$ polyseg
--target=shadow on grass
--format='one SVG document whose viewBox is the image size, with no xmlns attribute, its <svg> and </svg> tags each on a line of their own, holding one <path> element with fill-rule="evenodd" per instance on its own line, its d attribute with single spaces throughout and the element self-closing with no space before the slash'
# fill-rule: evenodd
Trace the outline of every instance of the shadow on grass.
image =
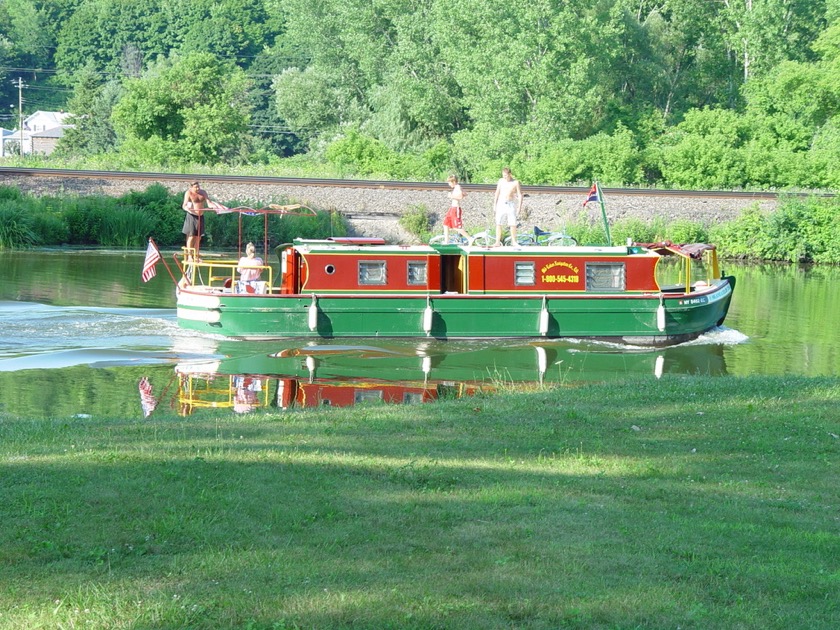
<svg viewBox="0 0 840 630">
<path fill-rule="evenodd" d="M 381 406 L 224 419 L 160 418 L 151 422 L 19 422 L 3 424 L 1 565 L 6 588 L 0 600 L 13 619 L 140 628 L 187 627 L 672 627 L 680 624 L 707 627 L 831 627 L 840 613 L 831 593 L 836 591 L 838 565 L 835 411 L 840 389 L 836 380 L 734 379 L 677 379 L 658 388 L 638 383 L 470 399 L 407 408 Z"/>
</svg>

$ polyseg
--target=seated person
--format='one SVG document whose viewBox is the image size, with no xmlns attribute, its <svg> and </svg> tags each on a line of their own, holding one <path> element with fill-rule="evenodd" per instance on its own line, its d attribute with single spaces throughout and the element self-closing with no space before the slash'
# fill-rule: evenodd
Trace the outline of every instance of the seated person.
<svg viewBox="0 0 840 630">
<path fill-rule="evenodd" d="M 254 285 L 259 280 L 262 270 L 260 267 L 264 265 L 263 260 L 255 255 L 256 252 L 254 244 L 249 242 L 246 247 L 246 256 L 240 258 L 237 269 L 240 274 L 240 285 L 246 292 L 254 292 Z"/>
</svg>

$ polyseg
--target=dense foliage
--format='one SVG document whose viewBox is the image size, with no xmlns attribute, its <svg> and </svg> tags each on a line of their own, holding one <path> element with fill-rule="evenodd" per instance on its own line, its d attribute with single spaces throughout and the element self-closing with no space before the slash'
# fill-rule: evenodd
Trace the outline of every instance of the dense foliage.
<svg viewBox="0 0 840 630">
<path fill-rule="evenodd" d="M 21 76 L 27 84 L 25 110 L 67 108 L 78 126 L 61 141 L 59 155 L 128 169 L 228 164 L 273 166 L 292 155 L 298 165 L 347 176 L 439 179 L 452 170 L 472 182 L 493 181 L 505 163 L 526 183 L 565 183 L 598 179 L 606 183 L 709 188 L 758 187 L 832 189 L 840 177 L 840 0 L 724 0 L 712 3 L 693 0 L 510 0 L 506 3 L 387 0 L 197 0 L 189 3 L 161 0 L 7 0 L 0 5 L 0 97 L 14 104 L 17 90 L 10 80 Z"/>
<path fill-rule="evenodd" d="M 171 194 L 163 185 L 153 184 L 141 192 L 133 191 L 116 198 L 103 195 L 50 197 L 24 194 L 14 187 L 0 186 L 0 250 L 38 245 L 87 245 L 126 248 L 144 247 L 148 237 L 153 237 L 160 246 L 182 246 L 184 241 L 182 230 L 184 215 L 181 205 L 182 195 Z M 268 232 L 271 246 L 289 242 L 294 238 L 322 238 L 347 235 L 347 226 L 342 216 L 334 212 L 316 210 L 316 216 L 274 215 L 269 216 Z M 237 248 L 241 228 L 243 241 L 262 242 L 264 227 L 262 217 L 242 217 L 242 228 L 239 213 L 221 214 L 206 213 L 205 217 L 206 243 L 219 248 Z M 230 206 L 248 205 L 228 200 Z"/>
</svg>

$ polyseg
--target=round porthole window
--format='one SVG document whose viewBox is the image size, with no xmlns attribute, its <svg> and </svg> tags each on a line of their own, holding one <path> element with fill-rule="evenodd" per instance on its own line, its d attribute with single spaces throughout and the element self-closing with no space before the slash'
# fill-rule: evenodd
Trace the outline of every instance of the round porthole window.
<svg viewBox="0 0 840 630">
<path fill-rule="evenodd" d="M 325 270 L 326 274 L 331 275 L 335 274 L 335 269 L 334 265 L 330 264 L 325 266 Z"/>
</svg>

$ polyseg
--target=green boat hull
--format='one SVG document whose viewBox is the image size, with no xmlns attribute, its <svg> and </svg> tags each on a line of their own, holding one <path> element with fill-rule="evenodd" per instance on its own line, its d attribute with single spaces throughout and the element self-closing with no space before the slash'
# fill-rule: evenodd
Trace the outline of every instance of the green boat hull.
<svg viewBox="0 0 840 630">
<path fill-rule="evenodd" d="M 556 296 L 530 295 L 330 295 L 243 295 L 181 291 L 178 300 L 178 320 L 182 327 L 203 332 L 241 338 L 408 338 L 427 337 L 439 339 L 477 338 L 607 338 L 647 345 L 666 345 L 691 339 L 722 323 L 728 311 L 735 279 L 726 276 L 703 292 L 641 295 L 579 294 Z"/>
</svg>

